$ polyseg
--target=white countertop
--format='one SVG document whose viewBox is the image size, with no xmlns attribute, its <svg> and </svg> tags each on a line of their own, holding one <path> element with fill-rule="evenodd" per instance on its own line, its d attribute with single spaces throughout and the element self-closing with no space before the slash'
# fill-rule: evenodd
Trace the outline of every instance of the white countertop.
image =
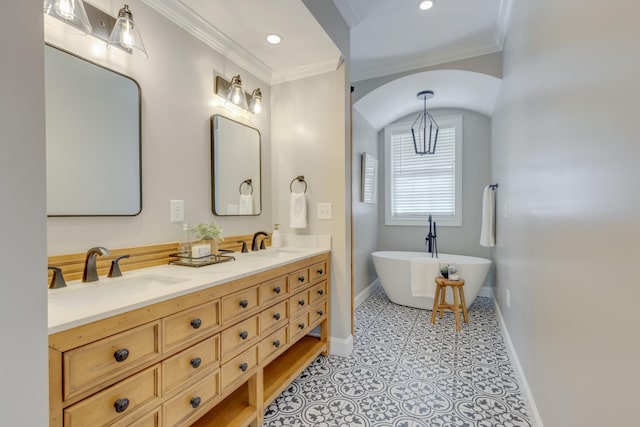
<svg viewBox="0 0 640 427">
<path fill-rule="evenodd" d="M 330 236 L 305 236 L 287 235 L 282 238 L 286 246 L 279 248 L 269 248 L 255 252 L 230 254 L 237 258 L 232 261 L 195 268 L 186 266 L 166 265 L 124 272 L 122 277 L 116 278 L 101 277 L 98 282 L 84 283 L 77 281 L 69 282 L 65 288 L 48 290 L 48 333 L 52 334 L 58 332 L 169 299 L 218 285 L 276 267 L 330 251 Z"/>
</svg>

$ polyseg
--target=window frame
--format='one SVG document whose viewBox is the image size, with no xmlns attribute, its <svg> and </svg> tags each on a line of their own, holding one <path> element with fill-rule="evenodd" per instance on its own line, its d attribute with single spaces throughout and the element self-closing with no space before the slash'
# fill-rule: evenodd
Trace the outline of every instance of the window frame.
<svg viewBox="0 0 640 427">
<path fill-rule="evenodd" d="M 463 131 L 463 116 L 459 114 L 454 115 L 442 116 L 434 116 L 435 120 L 441 128 L 452 126 L 455 128 L 455 171 L 454 175 L 455 179 L 455 187 L 454 204 L 455 214 L 452 216 L 433 215 L 433 219 L 440 226 L 453 227 L 462 227 L 462 165 Z M 416 226 L 425 226 L 428 220 L 428 213 L 424 217 L 416 218 L 399 218 L 394 216 L 391 210 L 391 202 L 393 198 L 391 182 L 393 178 L 391 172 L 391 136 L 398 133 L 411 135 L 411 127 L 413 121 L 390 124 L 384 128 L 385 185 L 385 225 Z"/>
</svg>

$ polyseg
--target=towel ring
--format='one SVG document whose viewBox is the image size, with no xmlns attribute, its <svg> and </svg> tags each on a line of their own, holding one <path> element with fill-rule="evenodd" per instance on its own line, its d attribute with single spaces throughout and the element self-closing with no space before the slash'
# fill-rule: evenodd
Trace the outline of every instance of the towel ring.
<svg viewBox="0 0 640 427">
<path fill-rule="evenodd" d="M 247 179 L 242 182 L 241 183 L 239 187 L 239 192 L 242 196 L 242 188 L 245 184 L 249 187 L 251 191 L 249 194 L 253 195 L 253 188 L 252 181 L 251 179 Z"/>
<path fill-rule="evenodd" d="M 297 176 L 291 181 L 290 186 L 290 192 L 294 192 L 293 191 L 292 187 L 295 181 L 302 182 L 304 185 L 304 193 L 306 193 L 307 189 L 307 184 L 304 178 L 304 176 Z"/>
</svg>

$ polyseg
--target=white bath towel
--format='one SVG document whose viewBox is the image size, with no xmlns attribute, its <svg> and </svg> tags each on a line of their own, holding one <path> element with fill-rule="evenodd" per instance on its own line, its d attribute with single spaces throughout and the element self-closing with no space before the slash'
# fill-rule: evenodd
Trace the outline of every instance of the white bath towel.
<svg viewBox="0 0 640 427">
<path fill-rule="evenodd" d="M 486 247 L 494 247 L 496 243 L 495 232 L 495 191 L 490 186 L 486 186 L 483 193 L 482 212 L 482 225 L 480 237 L 480 245 Z"/>
<path fill-rule="evenodd" d="M 253 195 L 249 194 L 240 194 L 238 214 L 243 215 L 250 215 L 254 214 L 254 208 L 253 210 L 254 200 Z"/>
<path fill-rule="evenodd" d="M 434 296 L 436 285 L 434 279 L 440 275 L 440 264 L 438 258 L 420 257 L 415 257 L 410 259 L 410 282 L 412 295 L 416 297 L 428 297 L 433 298 Z"/>
<path fill-rule="evenodd" d="M 306 200 L 305 193 L 297 193 L 291 192 L 290 201 L 290 228 L 295 229 L 302 229 L 307 227 L 307 219 Z"/>
</svg>

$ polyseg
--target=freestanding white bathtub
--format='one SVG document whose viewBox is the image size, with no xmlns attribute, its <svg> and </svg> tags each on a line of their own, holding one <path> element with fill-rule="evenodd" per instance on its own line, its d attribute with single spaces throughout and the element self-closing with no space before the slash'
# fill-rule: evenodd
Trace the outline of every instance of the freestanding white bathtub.
<svg viewBox="0 0 640 427">
<path fill-rule="evenodd" d="M 418 257 L 431 257 L 431 253 L 421 252 L 395 251 L 380 251 L 372 253 L 373 262 L 380 282 L 385 292 L 391 301 L 397 304 L 424 309 L 433 309 L 433 298 L 412 295 L 410 277 L 410 259 Z M 456 264 L 460 278 L 465 280 L 464 290 L 467 307 L 474 301 L 485 281 L 492 261 L 484 258 L 447 254 L 439 254 L 438 258 L 441 266 L 451 264 Z M 446 300 L 453 301 L 450 288 Z"/>
</svg>

